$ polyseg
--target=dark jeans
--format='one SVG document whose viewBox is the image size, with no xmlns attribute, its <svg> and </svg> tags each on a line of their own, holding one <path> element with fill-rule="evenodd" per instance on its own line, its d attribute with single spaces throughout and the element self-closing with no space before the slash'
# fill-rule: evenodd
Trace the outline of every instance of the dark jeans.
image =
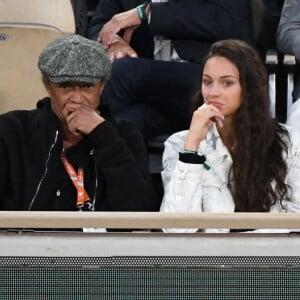
<svg viewBox="0 0 300 300">
<path fill-rule="evenodd" d="M 165 62 L 139 58 L 125 58 L 114 61 L 110 79 L 107 82 L 101 97 L 102 103 L 108 106 L 113 117 L 117 119 L 125 119 L 134 122 L 146 140 L 153 136 L 165 133 L 170 133 L 188 128 L 193 108 L 193 98 L 198 88 L 200 81 L 200 65 L 196 63 Z"/>
</svg>

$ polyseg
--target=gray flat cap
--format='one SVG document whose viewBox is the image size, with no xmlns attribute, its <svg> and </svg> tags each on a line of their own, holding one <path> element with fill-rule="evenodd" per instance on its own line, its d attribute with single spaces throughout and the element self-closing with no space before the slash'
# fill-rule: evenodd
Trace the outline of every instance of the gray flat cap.
<svg viewBox="0 0 300 300">
<path fill-rule="evenodd" d="M 50 81 L 55 83 L 70 82 L 80 82 L 95 83 L 107 79 L 110 73 L 111 67 L 111 63 L 107 54 L 103 47 L 100 43 L 75 34 L 66 35 L 56 39 L 48 44 L 46 48 L 40 54 L 38 62 L 38 66 L 43 75 L 49 78 Z"/>
</svg>

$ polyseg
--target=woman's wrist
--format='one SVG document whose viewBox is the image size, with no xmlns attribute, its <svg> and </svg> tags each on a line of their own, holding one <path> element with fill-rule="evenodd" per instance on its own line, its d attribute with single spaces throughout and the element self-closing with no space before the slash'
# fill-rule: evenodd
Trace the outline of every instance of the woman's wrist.
<svg viewBox="0 0 300 300">
<path fill-rule="evenodd" d="M 193 151 L 197 152 L 197 151 L 199 147 L 199 143 L 201 143 L 196 140 L 191 140 L 187 139 L 184 145 L 184 149 L 191 151 Z"/>
<path fill-rule="evenodd" d="M 199 147 L 199 145 L 201 141 L 201 137 L 199 137 L 198 133 L 197 135 L 192 132 L 189 132 L 185 141 L 184 148 L 185 149 L 193 151 L 197 151 Z"/>
</svg>

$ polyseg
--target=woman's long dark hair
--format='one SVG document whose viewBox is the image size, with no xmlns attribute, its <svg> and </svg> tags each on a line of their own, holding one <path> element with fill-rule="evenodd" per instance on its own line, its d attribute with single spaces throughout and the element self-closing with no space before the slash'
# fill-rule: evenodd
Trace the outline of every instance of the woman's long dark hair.
<svg viewBox="0 0 300 300">
<path fill-rule="evenodd" d="M 285 183 L 285 179 L 287 172 L 287 166 L 284 157 L 284 152 L 287 152 L 288 144 L 290 142 L 287 130 L 271 117 L 268 80 L 266 69 L 256 51 L 246 43 L 238 40 L 222 40 L 213 44 L 208 55 L 204 58 L 202 66 L 202 71 L 207 60 L 212 57 L 219 56 L 226 58 L 236 66 L 239 71 L 242 94 L 242 102 L 241 106 L 234 116 L 233 121 L 237 146 L 233 154 L 233 164 L 229 175 L 233 183 L 231 190 L 235 204 L 235 211 L 246 212 L 267 212 L 278 201 L 282 202 L 283 199 L 288 199 L 288 192 L 289 188 Z M 200 90 L 198 97 L 198 101 L 203 101 Z"/>
</svg>

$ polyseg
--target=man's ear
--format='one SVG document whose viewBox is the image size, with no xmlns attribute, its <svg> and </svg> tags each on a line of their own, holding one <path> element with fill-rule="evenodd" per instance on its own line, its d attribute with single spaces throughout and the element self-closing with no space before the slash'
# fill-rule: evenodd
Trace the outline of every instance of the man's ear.
<svg viewBox="0 0 300 300">
<path fill-rule="evenodd" d="M 102 94 L 102 92 L 105 86 L 105 82 L 102 82 L 102 84 L 100 90 L 100 94 Z"/>
<path fill-rule="evenodd" d="M 50 82 L 45 80 L 43 80 L 43 84 L 48 93 L 50 92 Z"/>
<path fill-rule="evenodd" d="M 50 97 L 51 92 L 50 83 L 51 82 L 43 80 L 43 84 L 45 88 L 49 95 Z"/>
</svg>

